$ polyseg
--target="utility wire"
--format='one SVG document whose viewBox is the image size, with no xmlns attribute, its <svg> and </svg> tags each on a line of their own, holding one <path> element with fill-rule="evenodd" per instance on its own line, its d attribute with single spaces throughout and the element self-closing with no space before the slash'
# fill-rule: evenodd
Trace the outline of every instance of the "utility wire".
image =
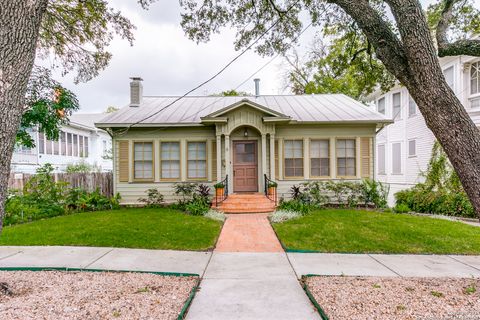
<svg viewBox="0 0 480 320">
<path fill-rule="evenodd" d="M 175 100 L 163 107 L 159 110 L 129 125 L 125 130 L 125 132 L 121 132 L 120 135 L 126 134 L 130 128 L 144 121 L 149 119 L 154 116 L 168 108 L 172 105 L 185 97 L 189 94 L 195 91 L 213 80 L 218 76 L 248 51 L 276 26 L 282 19 L 284 15 L 282 15 L 268 28 L 256 39 L 246 48 L 231 60 L 223 67 L 216 73 L 208 79 L 182 95 L 176 98 Z M 290 6 L 285 12 L 285 14 L 295 7 L 301 0 L 298 0 Z"/>
</svg>

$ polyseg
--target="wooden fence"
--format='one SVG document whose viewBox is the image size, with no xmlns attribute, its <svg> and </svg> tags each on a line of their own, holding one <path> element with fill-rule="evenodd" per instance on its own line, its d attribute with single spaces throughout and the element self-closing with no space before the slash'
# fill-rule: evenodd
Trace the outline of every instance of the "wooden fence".
<svg viewBox="0 0 480 320">
<path fill-rule="evenodd" d="M 61 181 L 68 182 L 70 188 L 81 188 L 92 192 L 98 188 L 100 193 L 109 197 L 113 196 L 113 174 L 110 172 L 103 172 L 101 173 L 55 173 L 53 174 L 55 181 Z M 34 175 L 19 173 L 11 173 L 9 179 L 8 188 L 13 189 L 22 190 L 26 182 Z"/>
</svg>

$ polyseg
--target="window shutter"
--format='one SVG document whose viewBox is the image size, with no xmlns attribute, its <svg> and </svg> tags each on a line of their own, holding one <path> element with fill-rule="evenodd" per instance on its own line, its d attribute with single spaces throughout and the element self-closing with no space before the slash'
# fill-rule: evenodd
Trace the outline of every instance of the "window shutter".
<svg viewBox="0 0 480 320">
<path fill-rule="evenodd" d="M 128 182 L 129 180 L 129 141 L 119 141 L 118 163 L 119 167 L 119 182 Z"/>
<path fill-rule="evenodd" d="M 211 147 L 212 153 L 211 151 L 212 158 L 212 162 L 211 160 L 212 166 L 212 170 L 211 168 L 212 176 L 212 180 L 215 181 L 217 180 L 217 152 L 216 141 L 212 141 Z"/>
<path fill-rule="evenodd" d="M 364 178 L 369 178 L 370 176 L 371 160 L 371 138 L 367 137 L 363 137 L 361 138 L 360 139 L 360 144 L 361 166 L 361 177 Z"/>
<path fill-rule="evenodd" d="M 278 140 L 275 140 L 274 144 L 274 148 L 275 166 L 275 179 L 278 180 L 279 178 L 279 149 Z"/>
</svg>

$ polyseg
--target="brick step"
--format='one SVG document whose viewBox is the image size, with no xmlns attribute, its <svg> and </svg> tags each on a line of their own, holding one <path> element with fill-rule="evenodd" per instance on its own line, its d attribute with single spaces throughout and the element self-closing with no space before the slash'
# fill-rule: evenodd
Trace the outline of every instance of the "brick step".
<svg viewBox="0 0 480 320">
<path fill-rule="evenodd" d="M 256 193 L 252 194 L 235 194 L 231 195 L 224 201 L 217 206 L 214 205 L 211 207 L 226 213 L 266 213 L 271 212 L 275 210 L 275 203 L 267 198 L 265 196 L 263 193 Z"/>
<path fill-rule="evenodd" d="M 249 209 L 227 209 L 223 210 L 223 208 L 221 211 L 227 214 L 241 214 L 250 213 L 254 214 L 255 213 L 269 213 L 274 211 L 275 209 L 276 208 L 271 208 L 269 209 L 255 209 L 257 210 Z"/>
</svg>

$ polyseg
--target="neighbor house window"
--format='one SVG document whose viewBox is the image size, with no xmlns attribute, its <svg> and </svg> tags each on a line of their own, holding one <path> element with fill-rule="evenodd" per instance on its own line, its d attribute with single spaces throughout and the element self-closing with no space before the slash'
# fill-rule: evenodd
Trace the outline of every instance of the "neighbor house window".
<svg viewBox="0 0 480 320">
<path fill-rule="evenodd" d="M 176 179 L 180 178 L 180 142 L 161 142 L 161 178 L 166 179 Z M 105 143 L 105 151 L 106 149 L 106 140 Z"/>
<path fill-rule="evenodd" d="M 480 93 L 480 61 L 477 62 L 473 63 L 472 63 L 470 71 L 470 94 L 472 95 Z"/>
<path fill-rule="evenodd" d="M 38 147 L 40 155 L 45 153 L 45 136 L 43 132 L 39 132 L 39 136 Z"/>
<path fill-rule="evenodd" d="M 62 131 L 60 133 L 60 139 L 61 155 L 65 156 L 66 154 L 67 149 L 66 138 L 66 133 Z"/>
<path fill-rule="evenodd" d="M 408 147 L 408 153 L 409 157 L 413 157 L 416 156 L 416 140 L 409 140 Z"/>
<path fill-rule="evenodd" d="M 417 105 L 413 98 L 410 95 L 409 98 L 409 110 L 408 108 L 409 117 L 416 115 L 417 111 Z"/>
<path fill-rule="evenodd" d="M 67 154 L 68 156 L 72 156 L 72 135 L 71 133 L 67 133 Z"/>
<path fill-rule="evenodd" d="M 73 156 L 78 156 L 78 136 L 75 134 L 73 134 Z"/>
<path fill-rule="evenodd" d="M 310 175 L 314 177 L 324 177 L 330 175 L 330 168 L 329 164 L 330 160 L 329 153 L 329 144 L 330 146 L 329 140 L 312 140 L 310 143 L 310 151 L 311 171 Z"/>
<path fill-rule="evenodd" d="M 285 154 L 284 164 L 285 168 L 285 177 L 304 177 L 303 164 L 303 140 L 285 140 L 284 144 Z"/>
<path fill-rule="evenodd" d="M 206 146 L 206 142 L 188 142 L 187 145 L 187 177 L 190 179 L 203 179 L 207 178 L 207 165 Z"/>
<path fill-rule="evenodd" d="M 84 157 L 84 138 L 83 136 L 79 136 L 79 151 L 80 149 L 79 155 L 80 157 Z"/>
<path fill-rule="evenodd" d="M 453 91 L 454 89 L 454 67 L 452 66 L 448 68 L 444 70 L 443 69 L 443 74 L 448 85 Z"/>
<path fill-rule="evenodd" d="M 401 174 L 402 172 L 401 152 L 401 143 L 393 143 L 392 146 L 392 174 Z"/>
<path fill-rule="evenodd" d="M 400 119 L 401 119 L 401 93 L 394 93 L 392 97 L 392 102 L 393 106 L 392 109 L 392 116 L 395 120 Z"/>
<path fill-rule="evenodd" d="M 88 137 L 84 137 L 84 157 L 88 157 L 89 155 L 89 139 Z"/>
<path fill-rule="evenodd" d="M 386 172 L 385 167 L 386 162 L 385 161 L 385 157 L 386 153 L 385 152 L 385 146 L 383 143 L 382 145 L 378 145 L 378 167 L 378 174 L 383 174 L 383 176 Z"/>
<path fill-rule="evenodd" d="M 46 141 L 46 154 L 50 154 L 49 155 L 53 154 L 52 141 L 48 139 Z"/>
<path fill-rule="evenodd" d="M 134 179 L 146 179 L 150 180 L 153 179 L 153 142 L 134 142 Z"/>
<path fill-rule="evenodd" d="M 337 176 L 356 176 L 356 143 L 355 139 L 338 139 L 336 145 L 337 167 Z"/>
<path fill-rule="evenodd" d="M 60 144 L 59 140 L 55 140 L 57 141 L 53 141 L 53 154 L 55 155 L 59 155 L 59 147 L 60 149 L 59 142 Z"/>
<path fill-rule="evenodd" d="M 379 113 L 385 114 L 385 98 L 383 97 L 380 99 L 379 99 L 377 103 L 378 103 L 377 109 Z"/>
</svg>

